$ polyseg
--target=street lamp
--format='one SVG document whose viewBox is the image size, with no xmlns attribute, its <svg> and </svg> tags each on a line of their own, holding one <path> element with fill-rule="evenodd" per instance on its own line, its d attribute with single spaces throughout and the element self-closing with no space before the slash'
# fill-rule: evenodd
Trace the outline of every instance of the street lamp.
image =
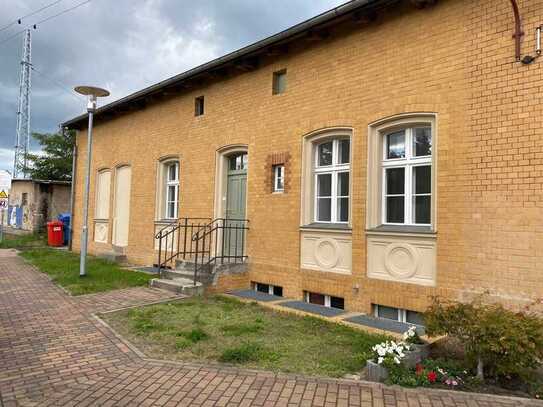
<svg viewBox="0 0 543 407">
<path fill-rule="evenodd" d="M 87 106 L 88 118 L 87 151 L 87 159 L 85 185 L 83 200 L 83 222 L 81 238 L 80 265 L 80 277 L 86 276 L 86 260 L 88 241 L 88 213 L 89 199 L 90 177 L 92 150 L 92 139 L 93 117 L 97 104 L 97 97 L 106 97 L 110 95 L 109 91 L 101 88 L 86 86 L 78 86 L 73 89 L 78 93 L 88 97 L 88 102 Z"/>
</svg>

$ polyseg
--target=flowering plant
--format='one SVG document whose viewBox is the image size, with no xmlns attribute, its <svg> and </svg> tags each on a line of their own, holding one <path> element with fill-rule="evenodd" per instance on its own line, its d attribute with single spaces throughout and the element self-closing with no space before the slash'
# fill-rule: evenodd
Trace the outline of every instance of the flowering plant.
<svg viewBox="0 0 543 407">
<path fill-rule="evenodd" d="M 379 365 L 383 365 L 386 367 L 391 367 L 395 365 L 400 365 L 403 358 L 405 358 L 405 352 L 410 350 L 409 344 L 402 342 L 387 341 L 376 345 L 371 349 L 374 353 L 374 359 Z"/>
<path fill-rule="evenodd" d="M 422 344 L 424 343 L 418 334 L 415 326 L 411 326 L 403 335 L 403 340 L 405 343 L 412 344 Z"/>
</svg>

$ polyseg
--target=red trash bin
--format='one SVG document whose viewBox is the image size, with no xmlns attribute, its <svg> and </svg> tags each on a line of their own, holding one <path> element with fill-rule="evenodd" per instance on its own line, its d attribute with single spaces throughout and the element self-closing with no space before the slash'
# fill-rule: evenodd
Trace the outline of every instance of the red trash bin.
<svg viewBox="0 0 543 407">
<path fill-rule="evenodd" d="M 63 240 L 64 242 L 63 233 L 63 225 L 62 221 L 55 220 L 47 223 L 48 239 L 48 246 L 58 247 L 63 246 Z"/>
</svg>

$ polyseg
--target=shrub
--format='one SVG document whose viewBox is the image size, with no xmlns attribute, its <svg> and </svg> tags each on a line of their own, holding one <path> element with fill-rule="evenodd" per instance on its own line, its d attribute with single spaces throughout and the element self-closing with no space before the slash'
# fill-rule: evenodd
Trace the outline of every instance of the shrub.
<svg viewBox="0 0 543 407">
<path fill-rule="evenodd" d="M 541 366 L 543 355 L 543 320 L 533 314 L 525 312 L 513 312 L 498 304 L 485 304 L 482 297 L 470 303 L 460 303 L 434 298 L 433 302 L 425 314 L 427 334 L 432 336 L 441 335 L 448 335 L 461 341 L 465 349 L 466 355 L 472 363 L 477 363 L 477 378 L 484 379 L 484 373 L 497 379 L 509 377 L 515 375 L 522 376 L 528 374 L 530 370 Z"/>
</svg>

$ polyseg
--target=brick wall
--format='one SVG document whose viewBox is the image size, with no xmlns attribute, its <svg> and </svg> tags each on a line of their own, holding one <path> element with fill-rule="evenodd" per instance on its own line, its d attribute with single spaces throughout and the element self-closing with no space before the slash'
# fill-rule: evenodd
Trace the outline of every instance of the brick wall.
<svg viewBox="0 0 543 407">
<path fill-rule="evenodd" d="M 154 261 L 153 240 L 158 159 L 168 155 L 181 156 L 181 216 L 213 216 L 216 150 L 230 144 L 248 144 L 249 158 L 247 217 L 252 221 L 247 241 L 251 262 L 250 280 L 282 285 L 287 296 L 301 298 L 303 289 L 345 297 L 347 309 L 369 311 L 371 302 L 423 311 L 431 294 L 463 299 L 487 289 L 507 303 L 515 303 L 543 293 L 543 196 L 542 192 L 543 148 L 542 60 L 526 68 L 514 62 L 513 25 L 511 6 L 507 0 L 444 0 L 434 7 L 423 9 L 397 8 L 367 26 L 343 25 L 321 42 L 298 42 L 283 56 L 266 59 L 258 70 L 228 77 L 105 122 L 97 120 L 94 143 L 93 170 L 128 163 L 132 166 L 132 190 L 128 258 L 135 263 L 149 264 Z M 366 279 L 366 238 L 365 234 L 367 131 L 370 122 L 405 112 L 437 112 L 437 288 L 433 288 Z M 327 126 L 353 128 L 352 201 L 353 274 L 346 276 L 300 269 L 300 197 L 302 141 L 304 135 Z M 543 0 L 520 0 L 526 34 L 523 49 L 532 53 L 534 28 L 542 22 Z M 275 153 L 288 155 L 287 192 L 283 194 L 270 194 L 271 164 Z M 86 136 L 82 131 L 77 140 L 79 145 L 74 248 L 78 249 Z M 288 69 L 288 89 L 284 94 L 272 95 L 272 73 L 284 68 Z M 206 115 L 194 118 L 194 97 L 206 95 Z M 92 220 L 95 181 L 93 177 L 90 214 Z M 91 253 L 108 248 L 91 244 Z"/>
</svg>

